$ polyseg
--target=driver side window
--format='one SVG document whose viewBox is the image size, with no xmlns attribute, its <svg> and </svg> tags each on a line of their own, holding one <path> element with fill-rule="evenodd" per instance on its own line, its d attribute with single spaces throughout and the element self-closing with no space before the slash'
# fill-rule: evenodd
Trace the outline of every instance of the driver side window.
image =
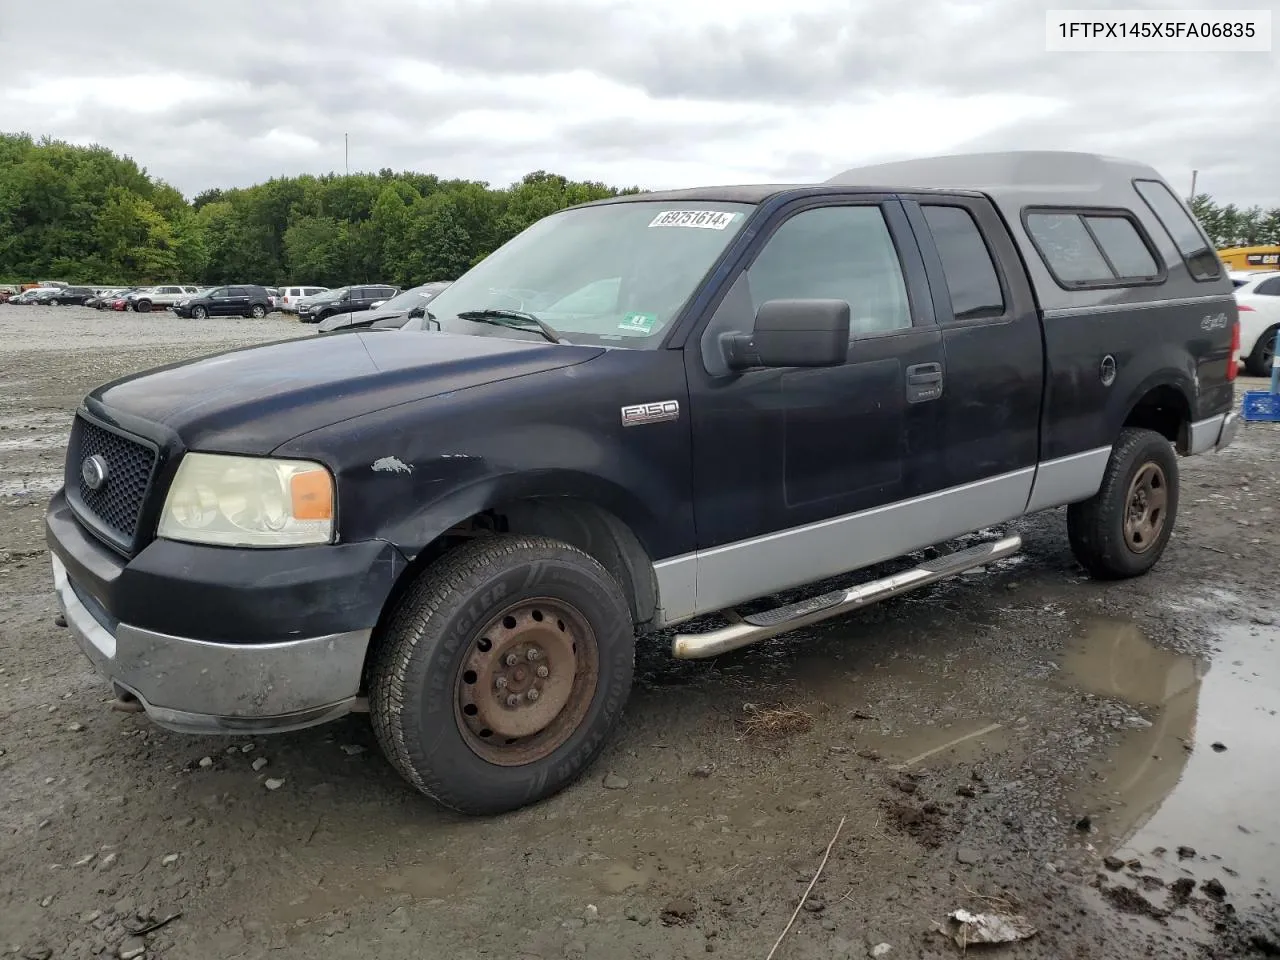
<svg viewBox="0 0 1280 960">
<path fill-rule="evenodd" d="M 911 316 L 903 271 L 888 226 L 878 205 L 818 207 L 795 214 L 778 228 L 746 272 L 753 313 L 766 301 L 777 299 L 834 299 L 848 301 L 851 312 L 850 339 L 911 327 Z"/>
</svg>

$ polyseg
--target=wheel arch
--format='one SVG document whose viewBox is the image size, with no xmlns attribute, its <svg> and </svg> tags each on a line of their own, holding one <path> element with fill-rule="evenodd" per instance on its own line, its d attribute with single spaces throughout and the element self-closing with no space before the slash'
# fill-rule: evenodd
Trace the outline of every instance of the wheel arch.
<svg viewBox="0 0 1280 960">
<path fill-rule="evenodd" d="M 1145 428 L 1159 433 L 1172 443 L 1181 455 L 1190 451 L 1190 433 L 1193 405 L 1185 385 L 1176 381 L 1156 380 L 1144 383 L 1129 403 L 1125 417 L 1114 433 L 1118 436 L 1125 428 Z"/>
<path fill-rule="evenodd" d="M 431 533 L 424 543 L 412 550 L 397 544 L 409 560 L 386 598 L 366 656 L 366 674 L 392 612 L 414 581 L 446 552 L 474 538 L 506 534 L 543 535 L 566 542 L 597 560 L 616 579 L 627 600 L 636 632 L 645 633 L 656 620 L 660 609 L 658 587 L 652 557 L 631 525 L 597 498 L 531 493 L 515 493 L 500 486 L 485 485 L 487 496 L 475 490 L 465 491 L 450 499 L 452 509 L 435 506 L 428 513 Z"/>
</svg>

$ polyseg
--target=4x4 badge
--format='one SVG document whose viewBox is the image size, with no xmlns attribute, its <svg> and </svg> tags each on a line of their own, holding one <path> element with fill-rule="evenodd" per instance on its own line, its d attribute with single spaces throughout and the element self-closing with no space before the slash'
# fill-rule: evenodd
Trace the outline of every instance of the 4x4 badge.
<svg viewBox="0 0 1280 960">
<path fill-rule="evenodd" d="M 679 402 L 674 400 L 669 400 L 642 404 L 628 405 L 621 408 L 622 422 L 624 426 L 629 426 L 675 420 L 679 418 Z"/>
</svg>

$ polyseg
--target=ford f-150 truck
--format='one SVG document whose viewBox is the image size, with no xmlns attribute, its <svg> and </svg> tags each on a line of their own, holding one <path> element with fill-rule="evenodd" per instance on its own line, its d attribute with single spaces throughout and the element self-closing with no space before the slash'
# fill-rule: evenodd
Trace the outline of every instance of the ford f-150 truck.
<svg viewBox="0 0 1280 960">
<path fill-rule="evenodd" d="M 386 758 L 418 790 L 459 811 L 483 814 L 518 808 L 578 779 L 609 737 L 629 695 L 636 643 L 669 642 L 674 657 L 710 657 L 927 584 L 1018 551 L 1021 539 L 1007 529 L 976 546 L 911 555 L 1037 511 L 1065 507 L 1073 555 L 1096 578 L 1141 576 L 1157 562 L 1175 529 L 1180 457 L 1210 452 L 1232 441 L 1238 323 L 1231 282 L 1204 233 L 1158 172 L 1140 163 L 1085 154 L 1017 152 L 936 158 L 851 170 L 821 184 L 707 187 L 609 198 L 548 215 L 477 264 L 402 328 L 268 344 L 165 367 L 99 386 L 84 399 L 71 427 L 64 484 L 46 511 L 54 584 L 71 633 L 116 692 L 166 728 L 200 734 L 292 730 L 367 709 Z M 835 591 L 808 586 L 849 575 Z"/>
</svg>

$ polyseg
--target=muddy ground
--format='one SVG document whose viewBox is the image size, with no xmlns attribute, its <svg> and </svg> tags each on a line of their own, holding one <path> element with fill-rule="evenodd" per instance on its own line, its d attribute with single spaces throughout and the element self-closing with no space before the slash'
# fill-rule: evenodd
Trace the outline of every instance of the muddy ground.
<svg viewBox="0 0 1280 960">
<path fill-rule="evenodd" d="M 673 663 L 658 642 L 642 652 L 637 684 L 620 733 L 587 778 L 547 803 L 500 818 L 473 821 L 443 812 L 400 782 L 380 756 L 364 716 L 298 734 L 230 739 L 177 736 L 107 707 L 105 690 L 54 618 L 56 611 L 42 529 L 42 507 L 58 484 L 70 411 L 94 384 L 148 366 L 253 341 L 314 334 L 287 319 L 208 321 L 0 305 L 0 949 L 26 958 L 155 957 L 212 960 L 231 957 L 664 958 L 769 956 L 843 820 L 818 883 L 775 953 L 775 958 L 952 957 L 961 950 L 937 929 L 954 909 L 1017 911 L 1038 931 L 1026 941 L 986 952 L 1012 958 L 1246 957 L 1280 954 L 1277 912 L 1280 765 L 1280 597 L 1280 425 L 1249 425 L 1227 453 L 1185 462 L 1178 532 L 1157 571 L 1138 581 L 1104 586 L 1086 579 L 1069 555 L 1061 511 L 1013 524 L 1028 544 L 1024 554 L 975 574 L 713 662 Z"/>
</svg>

